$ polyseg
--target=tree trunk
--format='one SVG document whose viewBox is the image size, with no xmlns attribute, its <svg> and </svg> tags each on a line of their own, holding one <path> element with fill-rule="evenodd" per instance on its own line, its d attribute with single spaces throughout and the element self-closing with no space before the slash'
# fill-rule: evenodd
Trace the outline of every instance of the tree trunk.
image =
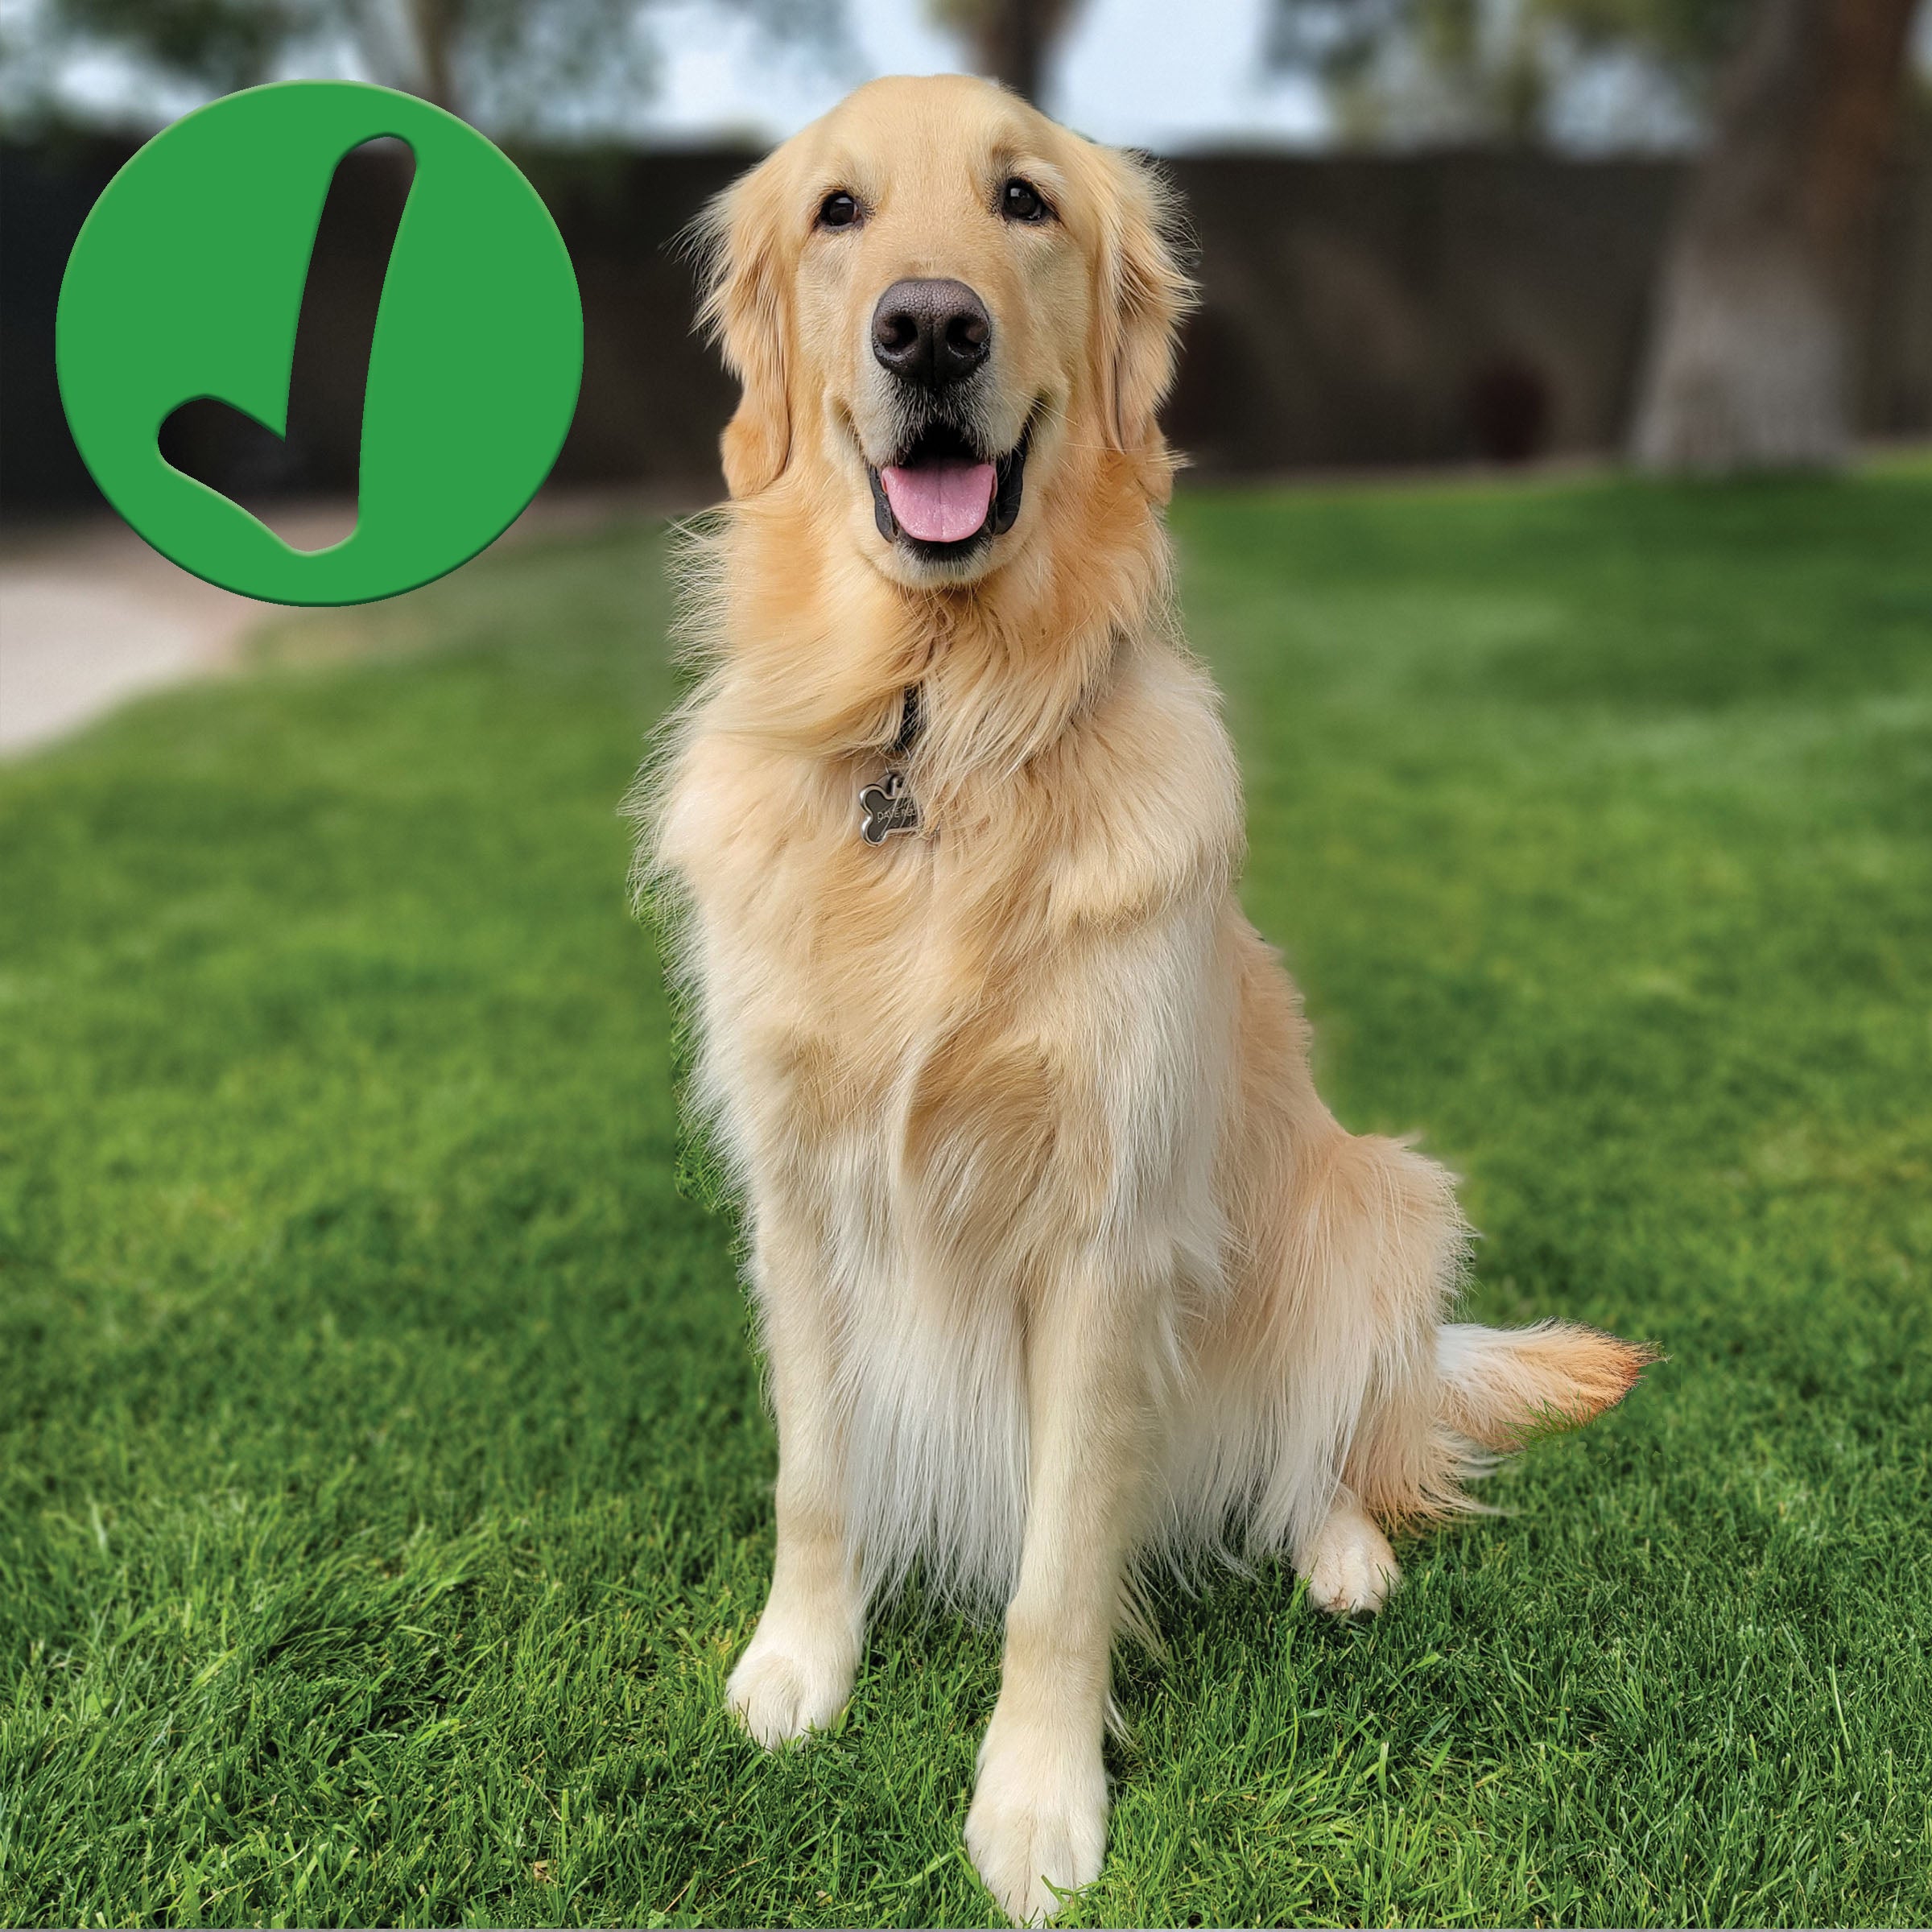
<svg viewBox="0 0 1932 1932">
<path fill-rule="evenodd" d="M 463 0 L 352 0 L 347 17 L 364 61 L 373 78 L 383 85 L 412 93 L 452 113 L 460 113 L 455 100 L 451 52 Z"/>
<path fill-rule="evenodd" d="M 457 112 L 450 59 L 453 10 L 450 0 L 411 0 L 408 9 L 420 77 L 417 90 L 423 98 L 452 113 Z"/>
<path fill-rule="evenodd" d="M 1910 27 L 1918 0 L 1761 0 L 1720 91 L 1713 143 L 1691 181 L 1666 258 L 1632 439 L 1634 459 L 1652 469 L 1704 471 L 1830 464 L 1843 460 L 1851 441 L 1855 339 L 1868 281 L 1874 223 L 1905 95 Z"/>
<path fill-rule="evenodd" d="M 976 68 L 1036 104 L 1039 102 L 1046 57 L 1070 19 L 1077 0 L 951 0 L 940 9 L 942 17 L 960 27 L 968 39 Z"/>
</svg>

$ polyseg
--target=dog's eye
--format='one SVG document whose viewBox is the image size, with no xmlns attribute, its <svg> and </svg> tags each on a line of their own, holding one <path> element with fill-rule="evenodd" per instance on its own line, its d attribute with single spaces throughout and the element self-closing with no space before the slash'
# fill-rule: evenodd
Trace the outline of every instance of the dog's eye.
<svg viewBox="0 0 1932 1932">
<path fill-rule="evenodd" d="M 828 194 L 819 209 L 817 225 L 822 228 L 839 229 L 851 226 L 858 221 L 861 212 L 858 202 L 849 192 L 840 190 Z"/>
<path fill-rule="evenodd" d="M 1006 219 L 1035 224 L 1048 218 L 1051 212 L 1043 197 L 1032 184 L 1023 179 L 1016 177 L 1005 183 L 1001 193 L 1001 212 Z"/>
</svg>

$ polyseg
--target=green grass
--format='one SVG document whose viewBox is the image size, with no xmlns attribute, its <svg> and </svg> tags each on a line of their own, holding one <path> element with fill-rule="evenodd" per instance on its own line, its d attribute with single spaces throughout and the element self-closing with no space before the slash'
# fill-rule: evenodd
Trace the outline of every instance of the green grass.
<svg viewBox="0 0 1932 1932">
<path fill-rule="evenodd" d="M 847 1719 L 804 1750 L 766 1760 L 720 1715 L 721 1680 L 762 1600 L 774 1459 L 724 1226 L 677 1194 L 666 1005 L 647 939 L 627 915 L 618 798 L 667 694 L 658 536 L 638 529 L 493 556 L 400 604 L 295 627 L 260 675 L 154 700 L 0 777 L 0 1909 L 7 1922 L 989 1922 L 959 1836 L 997 1663 L 995 1637 L 902 1604 L 877 1633 Z M 1353 1127 L 1414 1129 L 1467 1175 L 1485 1319 L 1570 1315 L 1658 1340 L 1670 1355 L 1620 1412 L 1521 1459 L 1488 1492 L 1508 1512 L 1406 1549 L 1408 1587 L 1371 1627 L 1329 1628 L 1276 1572 L 1166 1601 L 1166 1658 L 1129 1657 L 1108 1864 L 1082 1922 L 1926 1923 L 1932 1895 L 1932 468 L 1920 461 L 1844 481 L 1684 489 L 1629 485 L 1185 497 L 1177 511 L 1191 628 L 1225 684 L 1250 790 L 1249 908 L 1307 988 L 1326 1092 Z"/>
</svg>

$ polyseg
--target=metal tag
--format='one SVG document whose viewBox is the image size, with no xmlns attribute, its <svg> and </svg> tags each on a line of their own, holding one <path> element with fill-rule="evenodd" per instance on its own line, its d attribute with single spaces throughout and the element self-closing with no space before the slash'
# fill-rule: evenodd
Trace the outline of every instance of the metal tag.
<svg viewBox="0 0 1932 1932">
<path fill-rule="evenodd" d="M 908 790 L 904 772 L 890 769 L 879 782 L 862 786 L 857 797 L 861 812 L 861 835 L 867 844 L 877 846 L 893 833 L 915 832 L 919 826 L 918 808 Z"/>
</svg>

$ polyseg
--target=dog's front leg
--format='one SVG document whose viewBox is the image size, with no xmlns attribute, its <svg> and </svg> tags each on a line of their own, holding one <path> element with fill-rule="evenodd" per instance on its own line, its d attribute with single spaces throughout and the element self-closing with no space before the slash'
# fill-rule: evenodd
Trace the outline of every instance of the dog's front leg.
<svg viewBox="0 0 1932 1932">
<path fill-rule="evenodd" d="M 1065 1278 L 1030 1322 L 1027 1370 L 1030 1438 L 1028 1513 L 1018 1583 L 1006 1613 L 1003 1685 L 982 1746 L 965 1839 L 976 1868 L 1001 1906 L 1016 1922 L 1038 1922 L 1058 1910 L 1055 1894 L 1096 1878 L 1104 1856 L 1108 1800 L 1101 1750 L 1110 1690 L 1111 1650 L 1129 1547 L 1146 1496 L 1150 1411 L 1146 1297 L 1126 1294 L 1098 1267 Z"/>
<path fill-rule="evenodd" d="M 769 1359 L 779 1447 L 776 1502 L 777 1543 L 772 1585 L 753 1637 L 727 1683 L 728 1700 L 756 1740 L 770 1748 L 831 1723 L 849 1696 L 862 1641 L 864 1609 L 847 1533 L 844 1420 L 837 1408 L 832 1335 L 815 1249 L 803 1230 L 769 1211 L 761 1215 L 752 1269 Z"/>
</svg>

